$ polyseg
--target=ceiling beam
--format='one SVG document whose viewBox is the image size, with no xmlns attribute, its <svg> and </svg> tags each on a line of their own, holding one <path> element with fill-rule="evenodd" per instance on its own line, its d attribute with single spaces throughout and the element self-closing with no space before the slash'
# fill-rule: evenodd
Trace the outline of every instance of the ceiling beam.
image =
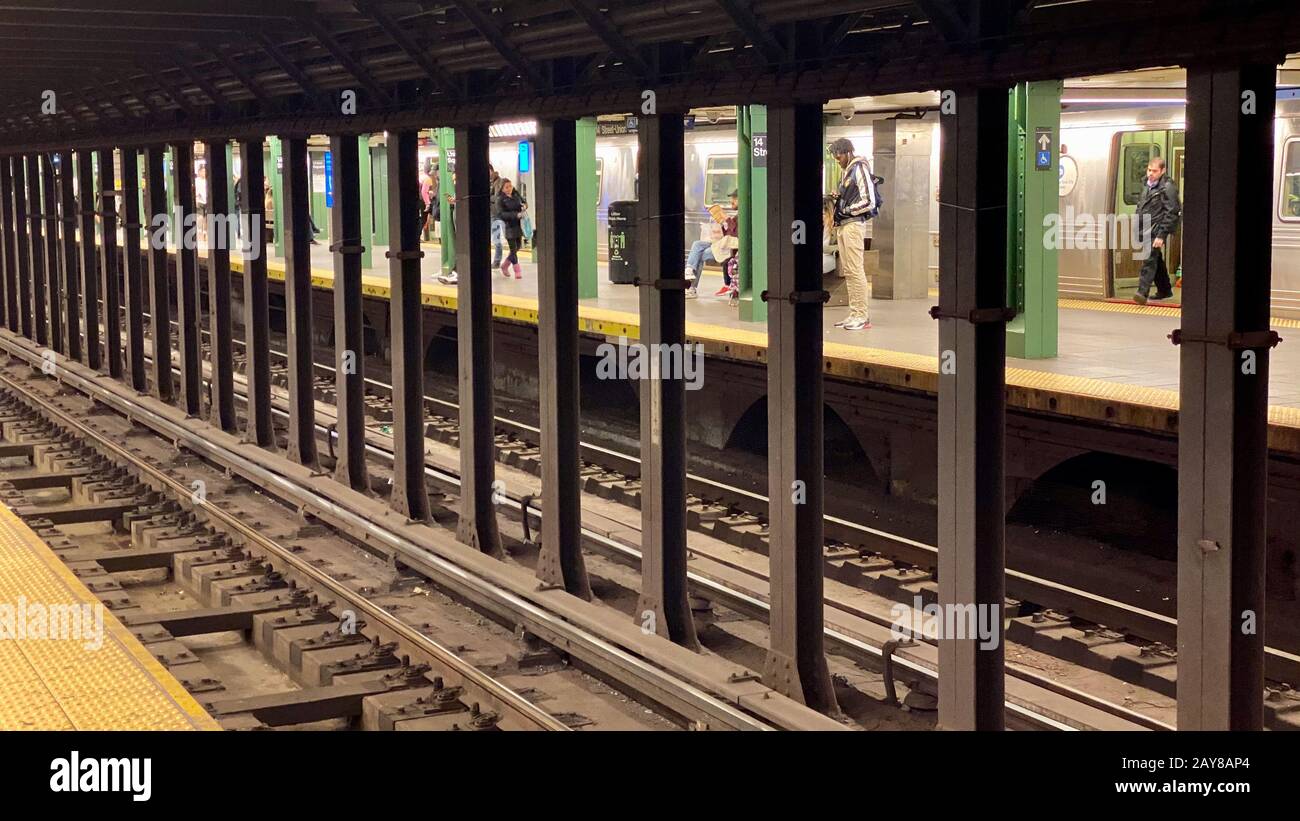
<svg viewBox="0 0 1300 821">
<path fill-rule="evenodd" d="M 532 63 L 519 52 L 507 39 L 492 19 L 479 8 L 475 0 L 450 0 L 473 27 L 520 76 L 533 90 L 542 90 L 546 84 L 541 74 Z"/>
<path fill-rule="evenodd" d="M 293 61 L 275 41 L 269 35 L 257 31 L 255 38 L 267 53 L 294 82 L 298 84 L 306 95 L 320 101 L 325 96 L 321 89 L 310 77 L 303 68 Z"/>
<path fill-rule="evenodd" d="M 715 0 L 761 54 L 769 64 L 779 64 L 787 60 L 786 50 L 772 33 L 769 27 L 758 18 L 752 9 L 751 0 Z"/>
<path fill-rule="evenodd" d="M 334 56 L 335 60 L 359 82 L 360 82 L 373 97 L 380 107 L 389 107 L 392 103 L 391 97 L 379 84 L 369 70 L 353 56 L 316 17 L 311 15 L 305 15 L 300 18 L 302 23 L 317 41 Z"/>
<path fill-rule="evenodd" d="M 433 60 L 426 49 L 421 48 L 414 38 L 377 3 L 372 0 L 353 0 L 354 6 L 362 13 L 374 20 L 404 53 L 410 59 L 437 85 L 440 90 L 455 96 L 460 96 L 460 89 L 454 78 Z"/>
<path fill-rule="evenodd" d="M 952 0 L 912 0 L 913 4 L 923 13 L 930 24 L 934 26 L 945 41 L 950 42 L 960 42 L 970 38 L 970 25 Z"/>
<path fill-rule="evenodd" d="M 252 95 L 260 103 L 265 104 L 269 102 L 270 98 L 249 72 L 234 59 L 223 46 L 218 45 L 209 49 L 217 59 Z"/>
<path fill-rule="evenodd" d="M 212 102 L 217 108 L 230 108 L 230 100 L 207 77 L 203 76 L 180 50 L 174 50 L 171 55 L 173 59 L 183 72 Z"/>
<path fill-rule="evenodd" d="M 583 20 L 600 38 L 623 63 L 628 65 L 638 77 L 649 77 L 653 72 L 651 66 L 642 58 L 635 45 L 626 38 L 606 15 L 589 0 L 568 0 L 569 4 Z"/>
</svg>

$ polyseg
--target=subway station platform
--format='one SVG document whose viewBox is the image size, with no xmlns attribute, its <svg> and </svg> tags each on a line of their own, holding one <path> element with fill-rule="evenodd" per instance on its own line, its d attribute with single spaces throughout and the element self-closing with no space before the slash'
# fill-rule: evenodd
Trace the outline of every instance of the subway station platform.
<svg viewBox="0 0 1300 821">
<path fill-rule="evenodd" d="M 8 508 L 0 504 L 0 730 L 213 730 L 220 729 L 182 686 L 101 603 L 24 522 Z M 79 620 L 69 617 L 75 607 Z"/>
<path fill-rule="evenodd" d="M 1061 299 L 1060 305 L 1058 357 L 1043 360 L 1007 359 L 1008 405 L 1153 431 L 1171 433 L 1177 430 L 1179 351 L 1168 336 L 1180 323 L 1178 306 Z M 847 307 L 825 308 L 825 371 L 827 376 L 937 393 L 938 333 L 928 311 L 936 299 L 871 300 L 872 329 L 849 333 L 833 326 L 848 313 Z M 767 343 L 766 323 L 741 321 L 738 307 L 711 295 L 722 284 L 719 271 L 706 269 L 697 299 L 686 302 L 688 339 L 703 344 L 708 355 L 765 362 Z M 1276 451 L 1300 454 L 1300 346 L 1285 339 L 1300 334 L 1300 320 L 1275 318 L 1272 325 L 1285 340 L 1271 354 L 1269 378 L 1269 445 Z M 638 336 L 638 296 L 634 286 L 610 284 L 603 261 L 598 267 L 598 297 L 580 301 L 582 331 L 613 338 Z M 521 280 L 493 272 L 494 312 L 496 318 L 537 324 L 536 266 L 521 254 Z M 457 288 L 438 283 L 439 246 L 425 243 L 423 303 L 436 309 L 455 311 Z M 323 242 L 312 247 L 313 285 L 326 290 L 333 285 L 333 257 Z M 365 269 L 363 292 L 371 298 L 389 298 L 389 277 L 385 263 Z M 276 281 L 284 278 L 284 262 L 272 253 L 268 258 L 268 277 Z M 386 247 L 375 246 L 371 257 L 382 261 Z M 236 255 L 231 268 L 243 270 Z"/>
</svg>

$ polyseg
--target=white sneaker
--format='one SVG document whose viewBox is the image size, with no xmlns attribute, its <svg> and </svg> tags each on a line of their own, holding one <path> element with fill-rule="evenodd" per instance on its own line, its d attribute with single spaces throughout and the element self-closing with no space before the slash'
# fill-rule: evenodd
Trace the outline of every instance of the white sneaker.
<svg viewBox="0 0 1300 821">
<path fill-rule="evenodd" d="M 685 299 L 696 299 L 698 296 L 698 292 L 695 287 L 691 287 L 685 291 Z"/>
<path fill-rule="evenodd" d="M 868 318 L 858 318 L 856 319 L 852 319 L 842 326 L 845 331 L 858 331 L 872 328 L 872 326 Z"/>
<path fill-rule="evenodd" d="M 458 275 L 456 271 L 453 271 L 448 274 L 439 274 L 436 278 L 439 283 L 446 285 L 458 285 Z"/>
<path fill-rule="evenodd" d="M 843 327 L 851 321 L 851 317 L 847 317 L 834 323 L 834 327 Z"/>
</svg>

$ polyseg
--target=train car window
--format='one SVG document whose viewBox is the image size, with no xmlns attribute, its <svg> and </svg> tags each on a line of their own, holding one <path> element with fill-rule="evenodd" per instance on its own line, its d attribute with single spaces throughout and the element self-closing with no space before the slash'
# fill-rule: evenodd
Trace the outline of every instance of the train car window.
<svg viewBox="0 0 1300 821">
<path fill-rule="evenodd" d="M 1279 215 L 1283 221 L 1300 221 L 1300 150 L 1296 150 L 1300 143 L 1300 138 L 1290 138 L 1284 146 L 1282 177 L 1280 192 Z"/>
<path fill-rule="evenodd" d="M 1153 156 L 1160 156 L 1160 146 L 1148 143 L 1135 144 L 1123 145 L 1122 151 L 1123 187 L 1124 203 L 1137 206 L 1141 198 L 1145 185 L 1147 165 Z"/>
<path fill-rule="evenodd" d="M 715 155 L 708 158 L 706 168 L 706 191 L 708 204 L 729 205 L 729 194 L 738 188 L 737 157 L 733 155 Z"/>
</svg>

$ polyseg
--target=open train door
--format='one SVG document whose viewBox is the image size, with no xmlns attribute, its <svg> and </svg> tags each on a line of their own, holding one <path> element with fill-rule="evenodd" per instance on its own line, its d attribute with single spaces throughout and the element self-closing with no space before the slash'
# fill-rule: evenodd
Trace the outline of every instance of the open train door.
<svg viewBox="0 0 1300 821">
<path fill-rule="evenodd" d="M 1178 188 L 1180 199 L 1183 195 L 1182 179 L 1184 166 L 1185 134 L 1184 130 L 1146 130 L 1121 132 L 1116 135 L 1113 214 L 1132 221 L 1146 186 L 1146 167 L 1153 157 L 1165 157 L 1168 172 Z M 1132 248 L 1112 247 L 1110 253 L 1109 297 L 1130 300 L 1136 291 L 1142 260 L 1136 259 Z M 1176 282 L 1181 263 L 1182 235 L 1177 231 L 1166 249 L 1165 260 L 1172 280 Z M 1174 297 L 1164 304 L 1178 304 L 1181 300 L 1181 291 L 1175 287 Z"/>
</svg>

